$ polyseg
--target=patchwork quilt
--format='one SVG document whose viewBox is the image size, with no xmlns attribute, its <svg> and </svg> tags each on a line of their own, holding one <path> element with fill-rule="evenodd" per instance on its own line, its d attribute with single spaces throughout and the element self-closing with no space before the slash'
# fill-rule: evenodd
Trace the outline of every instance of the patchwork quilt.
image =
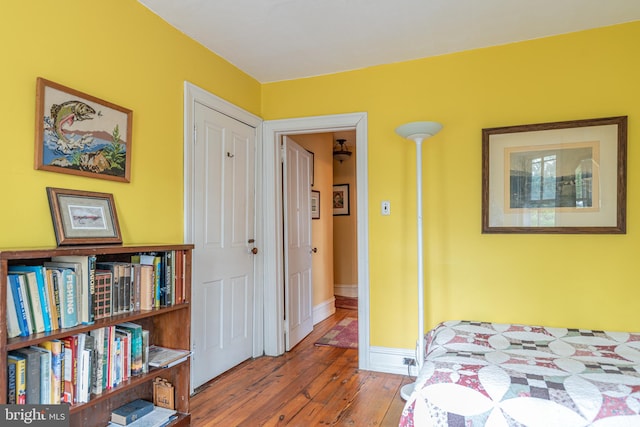
<svg viewBox="0 0 640 427">
<path fill-rule="evenodd" d="M 438 426 L 468 427 L 475 426 L 594 426 L 598 427 L 640 426 L 640 333 L 617 332 L 464 321 L 443 322 L 427 334 L 425 362 L 417 378 L 415 390 L 406 403 L 399 423 L 399 427 Z"/>
</svg>

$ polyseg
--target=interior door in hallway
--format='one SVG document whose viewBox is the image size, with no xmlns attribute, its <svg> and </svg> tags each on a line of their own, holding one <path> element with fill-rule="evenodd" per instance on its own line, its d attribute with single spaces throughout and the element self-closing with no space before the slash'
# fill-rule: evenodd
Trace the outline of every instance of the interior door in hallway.
<svg viewBox="0 0 640 427">
<path fill-rule="evenodd" d="M 254 299 L 254 267 L 255 257 L 253 253 L 255 234 L 255 167 L 256 129 L 196 102 L 195 111 L 196 134 L 194 152 L 194 237 L 192 299 L 192 387 L 197 387 L 252 356 Z"/>
<path fill-rule="evenodd" d="M 283 196 L 284 210 L 285 272 L 285 332 L 286 336 L 285 340 L 286 350 L 290 350 L 313 330 L 312 289 L 311 206 L 310 193 L 311 154 L 286 136 L 283 139 L 283 157 L 284 161 L 283 172 L 284 192 Z"/>
</svg>

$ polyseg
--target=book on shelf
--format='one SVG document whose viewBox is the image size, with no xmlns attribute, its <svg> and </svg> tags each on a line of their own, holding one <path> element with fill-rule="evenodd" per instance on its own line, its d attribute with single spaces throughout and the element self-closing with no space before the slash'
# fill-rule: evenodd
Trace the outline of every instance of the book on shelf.
<svg viewBox="0 0 640 427">
<path fill-rule="evenodd" d="M 61 274 L 59 270 L 49 269 L 45 268 L 45 280 L 49 294 L 49 302 L 51 315 L 52 331 L 61 328 L 60 317 L 59 283 Z"/>
<path fill-rule="evenodd" d="M 7 358 L 8 360 L 8 364 L 12 364 L 15 365 L 15 398 L 16 404 L 26 404 L 26 395 L 27 391 L 26 380 L 26 361 L 24 357 L 13 354 L 8 354 Z"/>
<path fill-rule="evenodd" d="M 51 404 L 51 382 L 52 368 L 51 351 L 41 347 L 35 346 L 31 346 L 30 348 L 38 352 L 40 356 L 40 404 Z"/>
<path fill-rule="evenodd" d="M 16 363 L 7 363 L 7 404 L 17 404 L 16 399 Z"/>
<path fill-rule="evenodd" d="M 131 294 L 132 305 L 131 307 L 132 311 L 141 311 L 141 291 L 142 269 L 142 265 L 131 263 L 131 280 L 132 284 L 131 288 L 132 296 Z"/>
<path fill-rule="evenodd" d="M 151 345 L 149 348 L 148 362 L 150 367 L 171 367 L 186 360 L 190 356 L 191 352 L 187 350 L 168 348 L 156 345 Z"/>
<path fill-rule="evenodd" d="M 111 422 L 120 425 L 128 425 L 140 418 L 152 412 L 154 408 L 153 403 L 142 399 L 137 399 L 132 401 L 113 410 L 111 414 Z"/>
<path fill-rule="evenodd" d="M 112 289 L 113 273 L 108 270 L 103 270 L 97 269 L 95 275 L 94 312 L 94 318 L 96 319 L 106 318 L 111 316 L 112 302 Z"/>
<path fill-rule="evenodd" d="M 25 360 L 26 401 L 27 404 L 40 404 L 41 366 L 40 353 L 30 348 L 21 348 L 8 353 L 20 357 L 21 357 Z"/>
<path fill-rule="evenodd" d="M 141 325 L 131 322 L 126 322 L 116 325 L 117 330 L 127 331 L 130 335 L 130 357 L 131 361 L 130 366 L 130 373 L 133 377 L 143 373 L 143 331 Z"/>
<path fill-rule="evenodd" d="M 164 276 L 163 286 L 161 292 L 161 306 L 171 306 L 173 303 L 173 297 L 174 291 L 173 289 L 175 285 L 174 278 L 174 254 L 173 250 L 164 252 L 162 261 L 164 268 L 163 272 Z"/>
<path fill-rule="evenodd" d="M 150 334 L 149 330 L 143 328 L 142 333 L 143 350 L 142 359 L 142 365 L 143 373 L 149 373 L 149 349 L 150 343 L 149 345 Z"/>
<path fill-rule="evenodd" d="M 156 406 L 153 406 L 153 410 L 142 417 L 128 424 L 129 427 L 162 427 L 167 425 L 177 418 L 177 411 Z M 108 425 L 110 427 L 117 427 L 121 425 L 110 421 Z"/>
<path fill-rule="evenodd" d="M 29 300 L 24 276 L 19 274 L 9 274 L 7 278 L 8 282 L 7 282 L 10 287 L 14 297 L 14 304 L 18 304 L 16 307 L 16 311 L 20 311 L 18 314 L 18 320 L 21 326 L 21 336 L 28 336 L 34 331 L 33 326 L 33 321 L 31 313 L 32 312 Z"/>
<path fill-rule="evenodd" d="M 89 384 L 82 384 L 86 377 L 87 370 L 90 370 L 90 360 L 85 360 L 86 356 L 85 352 L 86 346 L 86 340 L 87 334 L 84 333 L 76 334 L 77 338 L 77 369 L 76 378 L 75 397 L 75 401 L 79 403 L 84 402 L 83 398 L 83 393 L 86 392 L 86 387 Z"/>
<path fill-rule="evenodd" d="M 52 262 L 65 262 L 79 264 L 80 268 L 76 270 L 78 281 L 78 290 L 80 295 L 79 300 L 79 322 L 85 324 L 91 324 L 94 320 L 93 296 L 96 265 L 96 256 L 92 255 L 68 255 L 64 256 L 56 256 L 52 257 Z"/>
<path fill-rule="evenodd" d="M 186 302 L 184 279 L 185 281 L 184 272 L 184 267 L 185 259 L 186 255 L 184 251 L 176 251 L 175 264 L 175 302 L 179 304 Z"/>
<path fill-rule="evenodd" d="M 89 341 L 91 346 L 93 346 L 93 338 L 85 334 L 81 334 L 84 342 L 81 350 L 79 350 L 78 358 L 79 360 L 78 364 L 79 366 L 77 384 L 78 382 L 77 391 L 77 403 L 88 403 L 90 396 L 93 356 L 93 351 L 91 348 L 87 348 L 87 341 Z"/>
<path fill-rule="evenodd" d="M 19 268 L 20 266 L 9 266 L 9 271 L 13 273 L 21 275 L 25 285 L 25 293 L 30 305 L 30 314 L 32 321 L 32 333 L 39 333 L 45 331 L 43 306 L 39 294 L 36 274 Z"/>
<path fill-rule="evenodd" d="M 114 348 L 113 353 L 114 357 L 112 370 L 114 371 L 113 378 L 113 385 L 114 387 L 118 385 L 122 382 L 123 365 L 122 358 L 122 351 L 123 346 L 121 338 L 115 330 L 113 344 Z"/>
<path fill-rule="evenodd" d="M 150 310 L 154 308 L 154 297 L 155 293 L 154 291 L 155 285 L 154 274 L 154 270 L 153 265 L 139 264 L 140 274 L 140 310 Z"/>
<path fill-rule="evenodd" d="M 131 374 L 130 368 L 131 356 L 131 350 L 130 345 L 131 337 L 131 333 L 116 326 L 116 336 L 118 337 L 120 344 L 120 359 L 121 361 L 119 367 L 120 368 L 119 377 L 121 381 L 127 381 Z"/>
<path fill-rule="evenodd" d="M 12 284 L 12 280 L 8 277 L 7 280 L 9 288 L 6 292 L 7 299 L 6 303 L 7 321 L 7 338 L 13 338 L 19 336 L 25 336 L 30 334 L 27 332 L 26 315 L 23 303 L 17 287 Z"/>
<path fill-rule="evenodd" d="M 98 395 L 102 393 L 103 389 L 104 360 L 104 353 L 105 343 L 104 336 L 105 328 L 102 327 L 89 331 L 89 335 L 94 339 L 86 342 L 88 346 L 93 346 L 92 368 L 91 385 L 91 393 Z"/>
<path fill-rule="evenodd" d="M 62 402 L 62 398 L 64 391 L 64 372 L 65 368 L 64 363 L 64 345 L 62 341 L 55 338 L 54 340 L 46 341 L 39 344 L 40 347 L 42 347 L 51 352 L 51 378 L 50 382 L 51 386 L 51 395 L 50 404 L 59 404 Z"/>
<path fill-rule="evenodd" d="M 75 335 L 60 338 L 64 345 L 64 370 L 63 375 L 64 383 L 63 390 L 64 402 L 71 404 L 77 403 L 77 395 L 76 391 L 78 367 L 78 336 Z"/>
<path fill-rule="evenodd" d="M 81 268 L 81 264 L 68 262 L 53 261 L 44 263 L 45 268 L 59 271 L 60 316 L 61 328 L 68 328 L 76 326 L 80 323 L 79 310 L 79 306 L 81 298 L 79 287 L 82 275 Z"/>
<path fill-rule="evenodd" d="M 117 344 L 115 331 L 115 327 L 114 325 L 106 327 L 105 331 L 106 337 L 106 341 L 105 348 L 107 353 L 106 370 L 107 373 L 105 389 L 111 389 L 117 385 L 116 370 L 117 354 L 117 350 L 116 346 Z"/>
</svg>

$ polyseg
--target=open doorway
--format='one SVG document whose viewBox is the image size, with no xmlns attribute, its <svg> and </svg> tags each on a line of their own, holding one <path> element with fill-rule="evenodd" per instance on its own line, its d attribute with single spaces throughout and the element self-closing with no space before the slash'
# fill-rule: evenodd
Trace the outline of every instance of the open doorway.
<svg viewBox="0 0 640 427">
<path fill-rule="evenodd" d="M 264 331 L 264 348 L 267 355 L 279 355 L 284 353 L 283 324 L 283 276 L 282 265 L 283 249 L 282 244 L 283 226 L 280 220 L 282 216 L 282 183 L 278 171 L 282 154 L 279 148 L 279 141 L 283 135 L 355 131 L 355 141 L 354 148 L 358 153 L 355 160 L 356 178 L 354 195 L 357 208 L 355 215 L 357 234 L 358 320 L 358 357 L 360 369 L 369 369 L 370 363 L 369 332 L 368 237 L 368 210 L 367 187 L 368 183 L 367 152 L 367 113 L 352 113 L 338 115 L 309 117 L 268 121 L 263 122 L 263 153 L 264 179 L 262 183 L 266 194 L 276 195 L 263 198 L 265 225 L 276 225 L 272 228 L 265 226 L 265 276 L 275 278 L 265 282 L 264 295 L 265 304 Z"/>
<path fill-rule="evenodd" d="M 313 159 L 311 185 L 312 201 L 315 210 L 312 215 L 313 267 L 313 323 L 316 324 L 334 313 L 336 308 L 357 310 L 358 294 L 357 211 L 356 159 L 357 153 L 355 148 L 356 130 L 286 135 L 310 153 Z M 337 150 L 346 154 L 336 158 L 333 152 Z"/>
</svg>

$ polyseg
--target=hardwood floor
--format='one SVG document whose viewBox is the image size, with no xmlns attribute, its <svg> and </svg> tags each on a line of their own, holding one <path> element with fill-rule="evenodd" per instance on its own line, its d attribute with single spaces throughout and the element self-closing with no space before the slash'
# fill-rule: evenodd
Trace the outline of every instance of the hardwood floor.
<svg viewBox="0 0 640 427">
<path fill-rule="evenodd" d="M 397 426 L 404 403 L 400 396 L 400 386 L 413 381 L 407 376 L 358 370 L 357 350 L 315 346 L 315 342 L 344 317 L 357 317 L 357 310 L 336 309 L 336 314 L 316 325 L 313 332 L 291 351 L 280 357 L 262 357 L 247 361 L 198 388 L 191 400 L 192 425 L 197 427 L 206 426 L 315 426 Z"/>
</svg>

